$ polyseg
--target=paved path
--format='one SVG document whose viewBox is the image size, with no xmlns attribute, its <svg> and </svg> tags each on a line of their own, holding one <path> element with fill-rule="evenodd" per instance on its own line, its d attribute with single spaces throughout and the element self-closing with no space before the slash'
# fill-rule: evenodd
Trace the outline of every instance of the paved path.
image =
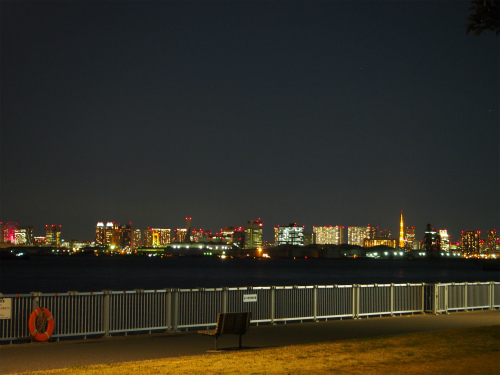
<svg viewBox="0 0 500 375">
<path fill-rule="evenodd" d="M 107 338 L 40 343 L 0 345 L 0 375 L 16 372 L 54 369 L 75 366 L 114 363 L 190 355 L 205 354 L 207 350 L 213 349 L 214 341 L 212 337 L 199 335 L 194 332 L 182 332 L 145 335 L 126 336 Z M 357 320 L 334 320 L 330 321 L 271 325 L 252 326 L 242 340 L 244 349 L 253 349 L 359 338 L 417 332 L 495 325 L 500 324 L 500 310 L 487 310 L 483 311 L 458 312 L 447 315 L 421 315 L 373 318 Z M 234 348 L 238 342 L 238 337 L 233 335 L 219 337 L 219 348 Z"/>
</svg>

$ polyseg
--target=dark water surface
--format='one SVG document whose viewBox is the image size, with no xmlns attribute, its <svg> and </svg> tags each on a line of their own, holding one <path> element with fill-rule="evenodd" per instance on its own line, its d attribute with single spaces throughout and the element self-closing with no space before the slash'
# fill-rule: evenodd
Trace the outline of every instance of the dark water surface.
<svg viewBox="0 0 500 375">
<path fill-rule="evenodd" d="M 83 292 L 110 290 L 216 287 L 315 285 L 386 283 L 451 282 L 500 281 L 500 272 L 483 270 L 482 262 L 466 260 L 436 261 L 378 260 L 357 259 L 329 260 L 309 259 L 305 260 L 279 259 L 229 259 L 207 258 L 168 258 L 126 257 L 67 257 L 35 256 L 28 260 L 0 260 L 0 292 L 5 294 L 24 293 L 39 291 L 46 293 L 60 293 L 72 290 Z"/>
</svg>

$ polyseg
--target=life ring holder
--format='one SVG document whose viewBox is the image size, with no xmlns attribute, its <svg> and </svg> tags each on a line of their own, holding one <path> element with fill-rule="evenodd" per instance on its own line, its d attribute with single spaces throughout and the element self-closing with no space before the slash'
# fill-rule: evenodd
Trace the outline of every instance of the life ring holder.
<svg viewBox="0 0 500 375">
<path fill-rule="evenodd" d="M 29 320 L 29 329 L 30 333 L 34 340 L 41 342 L 47 341 L 51 337 L 54 330 L 54 320 L 52 315 L 50 311 L 44 307 L 37 307 L 31 314 Z"/>
</svg>

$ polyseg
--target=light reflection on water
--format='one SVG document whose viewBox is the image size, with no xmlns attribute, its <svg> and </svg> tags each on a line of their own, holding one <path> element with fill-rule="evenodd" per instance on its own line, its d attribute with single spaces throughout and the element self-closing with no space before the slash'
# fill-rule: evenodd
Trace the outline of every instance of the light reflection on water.
<svg viewBox="0 0 500 375">
<path fill-rule="evenodd" d="M 138 257 L 33 257 L 27 261 L 0 261 L 0 292 L 7 294 L 40 291 L 45 293 L 64 292 L 71 290 L 85 292 L 105 290 L 117 290 L 213 287 L 269 286 L 350 284 L 393 283 L 500 281 L 499 272 L 483 271 L 481 262 L 460 260 L 448 261 L 419 261 L 350 259 L 342 260 L 241 259 L 193 258 L 170 258 L 166 259 Z"/>
</svg>

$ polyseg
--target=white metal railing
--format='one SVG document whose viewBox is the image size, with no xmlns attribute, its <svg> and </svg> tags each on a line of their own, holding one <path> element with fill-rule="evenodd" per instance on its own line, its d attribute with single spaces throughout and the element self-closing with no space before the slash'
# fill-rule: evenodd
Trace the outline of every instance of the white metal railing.
<svg viewBox="0 0 500 375">
<path fill-rule="evenodd" d="M 491 308 L 489 309 L 500 308 L 500 282 L 465 282 L 461 283 L 442 283 L 433 285 L 434 290 L 433 295 L 433 313 L 447 313 L 451 311 L 482 309 Z"/>
<path fill-rule="evenodd" d="M 354 295 L 353 293 L 356 288 L 351 285 L 335 285 L 331 286 L 318 286 L 316 289 L 316 301 L 315 305 L 316 309 L 315 316 L 316 319 L 340 318 L 344 318 L 354 317 L 354 313 L 355 309 L 354 304 Z"/>
<path fill-rule="evenodd" d="M 463 310 L 500 308 L 500 282 L 418 284 L 396 284 L 288 286 L 220 288 L 176 289 L 91 292 L 83 293 L 74 291 L 48 294 L 35 292 L 29 294 L 5 295 L 0 294 L 0 299 L 9 300 L 11 319 L 0 319 L 0 342 L 20 341 L 29 339 L 28 322 L 31 312 L 41 305 L 51 311 L 55 322 L 55 328 L 52 337 L 57 340 L 68 337 L 106 336 L 120 334 L 186 329 L 215 326 L 217 313 L 251 311 L 253 324 L 311 320 L 335 319 L 423 313 L 446 313 Z"/>
<path fill-rule="evenodd" d="M 107 297 L 105 307 L 105 315 L 109 317 L 105 326 L 105 331 L 107 334 L 118 333 L 125 333 L 139 331 L 165 330 L 169 328 L 167 308 L 169 305 L 169 296 L 166 290 L 139 290 L 121 292 L 109 291 L 104 292 Z"/>
</svg>

